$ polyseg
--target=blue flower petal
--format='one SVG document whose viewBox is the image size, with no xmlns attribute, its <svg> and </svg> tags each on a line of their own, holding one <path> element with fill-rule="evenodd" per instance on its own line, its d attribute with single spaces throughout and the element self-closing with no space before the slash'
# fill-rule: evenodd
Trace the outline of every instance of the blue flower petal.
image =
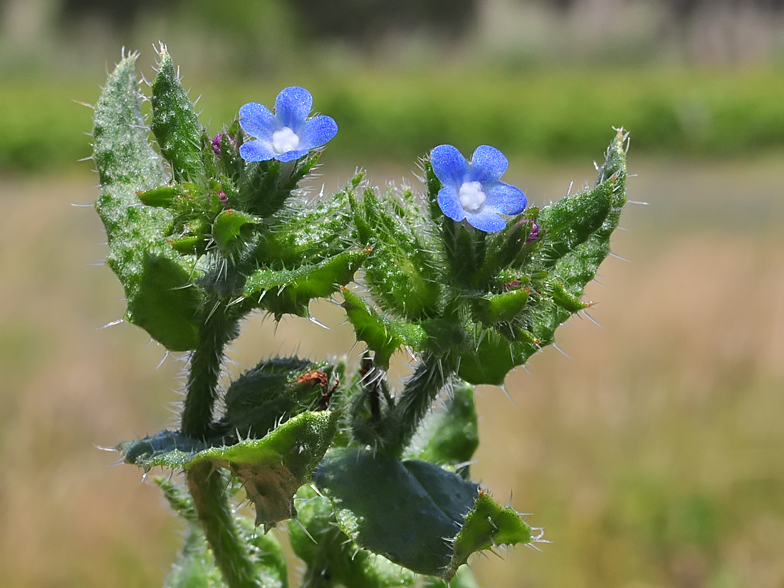
<svg viewBox="0 0 784 588">
<path fill-rule="evenodd" d="M 309 113 L 312 107 L 312 96 L 306 89 L 294 86 L 283 89 L 278 95 L 276 99 L 276 116 L 281 125 L 292 129 L 295 133 L 299 134 L 302 125 Z"/>
<path fill-rule="evenodd" d="M 262 104 L 252 102 L 244 105 L 240 108 L 239 115 L 239 121 L 240 125 L 244 131 L 255 138 L 266 139 L 271 138 L 273 132 L 277 130 L 278 123 L 274 115 Z"/>
<path fill-rule="evenodd" d="M 305 122 L 304 126 L 300 134 L 300 147 L 304 149 L 312 149 L 323 145 L 334 137 L 338 130 L 337 124 L 331 117 L 325 116 L 317 116 Z"/>
<path fill-rule="evenodd" d="M 295 160 L 300 158 L 304 156 L 308 153 L 308 149 L 302 149 L 298 150 L 294 150 L 283 153 L 275 156 L 274 158 L 281 162 L 285 162 Z"/>
<path fill-rule="evenodd" d="M 458 191 L 469 169 L 469 163 L 463 156 L 458 149 L 450 145 L 440 145 L 433 149 L 430 156 L 430 161 L 434 172 L 443 185 L 451 187 L 456 191 Z"/>
<path fill-rule="evenodd" d="M 266 141 L 250 141 L 241 145 L 239 152 L 242 158 L 247 161 L 267 161 L 276 157 L 276 154 L 272 148 L 270 143 Z"/>
<path fill-rule="evenodd" d="M 494 212 L 484 207 L 479 213 L 466 213 L 466 219 L 469 224 L 480 230 L 488 233 L 502 231 L 506 226 L 506 222 Z"/>
<path fill-rule="evenodd" d="M 489 182 L 497 181 L 506 170 L 508 166 L 508 161 L 501 151 L 493 147 L 486 145 L 480 145 L 474 152 L 472 157 L 471 166 L 468 176 L 470 181 Z"/>
<path fill-rule="evenodd" d="M 466 218 L 466 213 L 460 204 L 457 193 L 449 186 L 443 188 L 439 191 L 437 199 L 439 206 L 444 214 L 451 219 L 458 222 Z"/>
<path fill-rule="evenodd" d="M 516 187 L 502 182 L 497 182 L 493 185 L 487 185 L 485 207 L 494 210 L 499 213 L 509 215 L 514 215 L 518 214 L 524 210 L 527 204 L 527 199 L 524 193 Z"/>
</svg>

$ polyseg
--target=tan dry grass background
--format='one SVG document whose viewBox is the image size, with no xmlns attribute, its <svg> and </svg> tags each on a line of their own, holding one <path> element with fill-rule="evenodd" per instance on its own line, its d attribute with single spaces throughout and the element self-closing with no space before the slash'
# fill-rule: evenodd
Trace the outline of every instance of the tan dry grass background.
<svg viewBox="0 0 784 588">
<path fill-rule="evenodd" d="M 609 259 L 586 297 L 598 302 L 589 312 L 604 328 L 578 318 L 559 332 L 558 343 L 571 359 L 552 348 L 530 360 L 530 375 L 520 369 L 507 379 L 514 406 L 497 387 L 479 390 L 481 444 L 474 473 L 500 499 L 527 513 L 553 543 L 536 552 L 518 548 L 501 562 L 492 556 L 473 560 L 483 587 L 642 587 L 781 588 L 784 584 L 784 426 L 784 203 L 780 160 L 705 166 L 631 161 L 641 176 L 630 181 L 631 198 L 652 203 L 627 209 L 621 223 L 632 230 L 614 236 L 614 250 L 632 262 Z M 176 400 L 181 363 L 171 358 L 155 370 L 165 353 L 141 331 L 127 325 L 97 330 L 123 314 L 122 291 L 108 268 L 88 265 L 104 256 L 102 227 L 92 210 L 69 207 L 95 198 L 87 177 L 0 183 L 0 585 L 10 588 L 159 587 L 179 546 L 179 525 L 164 507 L 158 492 L 132 466 L 109 467 L 117 458 L 94 447 L 153 432 L 174 422 L 167 405 Z M 303 320 L 288 320 L 277 329 L 255 317 L 233 349 L 234 373 L 268 354 L 297 347 L 317 357 L 350 352 L 352 337 L 338 310 L 323 304 L 313 314 L 336 328 L 329 332 Z M 535 204 L 562 196 L 572 178 L 579 186 L 591 170 L 551 168 L 513 174 Z M 350 172 L 338 166 L 324 181 L 331 189 Z M 392 169 L 375 178 L 399 178 L 403 171 Z"/>
</svg>

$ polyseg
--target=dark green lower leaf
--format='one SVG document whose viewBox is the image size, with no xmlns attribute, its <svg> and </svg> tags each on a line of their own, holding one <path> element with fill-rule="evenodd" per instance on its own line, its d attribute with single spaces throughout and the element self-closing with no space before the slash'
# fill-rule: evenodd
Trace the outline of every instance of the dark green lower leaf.
<svg viewBox="0 0 784 588">
<path fill-rule="evenodd" d="M 384 557 L 417 573 L 451 579 L 470 553 L 500 543 L 524 543 L 531 540 L 530 528 L 511 509 L 504 509 L 496 504 L 474 484 L 433 464 L 416 460 L 400 461 L 386 455 L 365 450 L 344 450 L 328 455 L 314 472 L 313 478 L 317 486 L 332 502 L 338 527 L 361 547 Z M 491 522 L 482 524 L 481 518 L 486 515 L 491 517 Z M 516 522 L 509 517 L 509 513 L 514 513 Z"/>
</svg>

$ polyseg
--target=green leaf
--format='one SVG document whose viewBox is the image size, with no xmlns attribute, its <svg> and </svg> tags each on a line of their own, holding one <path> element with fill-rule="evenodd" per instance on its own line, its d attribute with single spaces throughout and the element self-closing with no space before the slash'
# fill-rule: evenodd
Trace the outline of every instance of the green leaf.
<svg viewBox="0 0 784 588">
<path fill-rule="evenodd" d="M 289 270 L 260 269 L 252 273 L 246 281 L 243 309 L 262 308 L 274 314 L 278 319 L 282 315 L 288 313 L 306 317 L 310 300 L 314 298 L 326 298 L 353 279 L 354 274 L 368 256 L 369 250 L 345 252 L 316 264 L 303 266 Z"/>
<path fill-rule="evenodd" d="M 272 524 L 295 516 L 293 497 L 296 490 L 310 479 L 310 474 L 326 452 L 336 431 L 338 414 L 333 411 L 303 413 L 291 419 L 261 439 L 249 439 L 231 446 L 207 447 L 176 432 L 164 431 L 155 436 L 132 442 L 121 443 L 118 448 L 125 456 L 126 462 L 138 465 L 146 470 L 156 466 L 189 469 L 195 465 L 207 462 L 213 467 L 225 468 L 239 479 L 256 508 L 256 524 Z"/>
<path fill-rule="evenodd" d="M 464 477 L 468 476 L 469 465 L 479 444 L 478 429 L 478 419 L 475 407 L 473 387 L 464 383 L 456 383 L 451 395 L 447 398 L 444 410 L 432 412 L 426 417 L 407 452 L 407 457 L 427 461 L 443 466 L 460 466 L 457 472 Z"/>
<path fill-rule="evenodd" d="M 228 209 L 222 212 L 217 216 L 213 224 L 212 231 L 212 236 L 219 248 L 225 252 L 234 243 L 244 235 L 243 230 L 246 226 L 259 224 L 259 219 L 249 214 L 240 211 Z"/>
<path fill-rule="evenodd" d="M 464 524 L 454 542 L 454 552 L 448 570 L 442 575 L 446 578 L 452 577 L 459 567 L 467 562 L 468 558 L 472 553 L 483 550 L 488 550 L 500 545 L 506 545 L 529 544 L 539 539 L 532 536 L 532 529 L 521 519 L 520 514 L 510 507 L 501 507 L 485 491 L 480 491 L 470 512 L 466 515 Z"/>
<path fill-rule="evenodd" d="M 478 486 L 433 464 L 415 460 L 401 462 L 387 455 L 366 450 L 343 450 L 329 454 L 314 472 L 313 479 L 321 492 L 332 501 L 339 528 L 360 546 L 418 573 L 439 576 L 449 581 L 472 550 L 487 548 L 487 544 L 531 542 L 530 532 L 525 541 L 518 529 L 529 528 L 520 518 L 512 533 L 506 510 L 495 504 L 496 510 L 489 508 Z M 493 517 L 492 522 L 501 522 L 500 530 L 482 527 L 471 512 L 486 513 Z M 503 512 L 503 516 L 497 516 L 497 511 Z"/>
<path fill-rule="evenodd" d="M 268 229 L 262 233 L 256 253 L 256 258 L 260 265 L 271 266 L 281 264 L 286 267 L 316 264 L 348 250 L 352 231 L 352 223 L 349 205 L 348 194 L 353 188 L 349 187 L 329 198 L 321 199 L 312 205 L 287 208 L 280 212 Z"/>
<path fill-rule="evenodd" d="M 138 285 L 133 297 L 129 297 L 127 314 L 131 322 L 143 326 L 151 336 L 173 351 L 186 351 L 195 348 L 198 343 L 201 319 L 200 314 L 202 294 L 191 281 L 191 276 L 186 269 L 176 261 L 161 255 L 148 254 L 143 256 Z"/>
<path fill-rule="evenodd" d="M 530 290 L 529 288 L 520 288 L 497 294 L 488 294 L 482 297 L 475 298 L 472 302 L 472 308 L 475 318 L 480 322 L 487 326 L 502 322 L 511 321 L 523 311 L 528 301 Z"/>
<path fill-rule="evenodd" d="M 328 588 L 337 584 L 349 588 L 391 588 L 412 586 L 416 585 L 418 578 L 416 574 L 391 562 L 385 558 L 358 547 L 337 525 L 330 500 L 317 494 L 306 485 L 298 491 L 298 525 L 289 525 L 289 536 L 293 552 L 307 564 L 302 588 Z"/>
<path fill-rule="evenodd" d="M 182 551 L 164 583 L 164 588 L 228 588 L 219 569 L 216 565 L 213 553 L 209 547 L 203 532 L 191 497 L 168 478 L 155 477 L 154 481 L 162 490 L 173 510 L 186 521 L 185 543 Z M 245 517 L 236 516 L 235 521 L 245 544 L 251 548 L 254 567 L 257 573 L 255 586 L 262 588 L 287 588 L 287 566 L 284 552 L 279 542 L 273 535 L 256 533 L 251 521 Z"/>
<path fill-rule="evenodd" d="M 178 186 L 163 186 L 143 192 L 136 193 L 143 205 L 155 207 L 168 208 L 174 203 L 175 199 L 182 195 L 182 189 Z"/>
<path fill-rule="evenodd" d="M 311 472 L 323 457 L 337 429 L 337 412 L 306 412 L 291 419 L 259 440 L 248 440 L 233 446 L 207 449 L 194 457 L 188 466 L 205 461 L 227 469 L 241 481 L 256 510 L 256 524 L 271 524 L 296 516 L 293 497 L 299 487 L 309 481 Z"/>
<path fill-rule="evenodd" d="M 551 206 L 543 208 L 540 213 L 538 222 L 541 230 L 545 231 L 540 250 L 533 256 L 533 264 L 546 268 L 552 267 L 558 260 L 581 244 L 586 242 L 602 225 L 610 212 L 612 205 L 612 183 L 604 182 L 590 190 L 563 198 Z"/>
<path fill-rule="evenodd" d="M 194 271 L 193 260 L 181 257 L 165 240 L 163 235 L 173 218 L 166 209 L 140 206 L 137 192 L 144 193 L 168 184 L 160 158 L 147 141 L 147 133 L 141 113 L 141 97 L 134 68 L 135 55 L 122 60 L 109 78 L 95 109 L 94 128 L 94 156 L 101 183 L 101 192 L 94 205 L 106 228 L 109 248 L 107 262 L 123 284 L 128 306 L 126 320 L 143 328 L 155 339 L 172 351 L 187 351 L 197 345 L 200 321 L 197 315 L 201 300 L 199 292 L 190 285 L 198 273 Z"/>
<path fill-rule="evenodd" d="M 186 466 L 194 456 L 208 447 L 205 443 L 186 436 L 179 431 L 163 430 L 155 435 L 132 441 L 122 441 L 117 448 L 123 455 L 126 463 L 136 465 L 148 471 L 153 467 L 182 468 Z"/>
<path fill-rule="evenodd" d="M 343 288 L 344 299 L 342 306 L 346 311 L 348 320 L 355 329 L 357 340 L 365 342 L 370 350 L 374 352 L 374 364 L 384 370 L 388 369 L 390 357 L 404 344 L 417 350 L 421 350 L 425 342 L 427 335 L 422 327 L 413 323 L 391 319 L 377 312 L 359 297 L 347 289 Z"/>
<path fill-rule="evenodd" d="M 151 128 L 160 146 L 162 153 L 170 164 L 174 178 L 179 181 L 194 181 L 205 176 L 205 172 L 202 160 L 203 143 L 206 138 L 206 132 L 200 123 L 194 107 L 180 81 L 178 73 L 165 46 L 161 46 L 160 57 L 158 64 L 158 73 L 152 84 L 152 100 L 153 114 Z"/>
<path fill-rule="evenodd" d="M 472 338 L 466 340 L 463 347 L 460 351 L 460 362 L 458 372 L 459 377 L 474 385 L 486 384 L 495 385 L 502 385 L 506 376 L 515 366 L 522 365 L 537 348 L 532 346 L 510 341 L 493 329 L 483 329 L 476 327 Z"/>
<path fill-rule="evenodd" d="M 409 320 L 419 320 L 436 314 L 441 294 L 441 280 L 433 255 L 434 245 L 425 241 L 426 232 L 414 230 L 421 223 L 422 213 L 411 204 L 400 205 L 394 192 L 388 193 L 382 206 L 372 188 L 364 190 L 363 206 L 356 212 L 362 217 L 371 237 L 368 243 L 373 249 L 365 264 L 367 282 L 380 305 Z"/>
<path fill-rule="evenodd" d="M 220 425 L 227 434 L 238 434 L 243 438 L 251 437 L 260 438 L 280 424 L 299 413 L 314 409 L 321 398 L 327 391 L 329 373 L 322 371 L 326 368 L 332 371 L 330 366 L 324 362 L 318 364 L 294 357 L 289 358 L 276 358 L 260 362 L 257 366 L 243 373 L 240 377 L 233 381 L 226 393 L 224 401 L 225 409 Z"/>
</svg>

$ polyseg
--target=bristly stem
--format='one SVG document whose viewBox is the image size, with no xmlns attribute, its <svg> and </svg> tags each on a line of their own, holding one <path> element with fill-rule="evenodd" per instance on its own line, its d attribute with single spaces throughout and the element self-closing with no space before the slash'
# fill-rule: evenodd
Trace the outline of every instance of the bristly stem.
<svg viewBox="0 0 784 588">
<path fill-rule="evenodd" d="M 394 425 L 391 439 L 385 445 L 385 451 L 391 455 L 400 456 L 410 442 L 438 394 L 448 382 L 453 372 L 449 359 L 437 357 L 431 354 L 425 354 L 412 375 L 407 382 L 393 411 Z"/>
<path fill-rule="evenodd" d="M 218 471 L 213 471 L 211 464 L 206 461 L 195 465 L 187 471 L 187 483 L 201 524 L 218 566 L 229 588 L 260 588 L 256 571 L 246 544 L 236 526 L 226 493 L 226 482 Z"/>
<path fill-rule="evenodd" d="M 191 357 L 190 370 L 181 422 L 181 430 L 185 435 L 197 439 L 204 439 L 209 435 L 213 419 L 213 412 L 218 390 L 218 383 L 226 345 L 237 336 L 237 320 L 228 310 L 222 301 L 213 299 L 210 314 L 201 329 L 199 344 Z"/>
<path fill-rule="evenodd" d="M 194 466 L 187 471 L 187 484 L 207 540 L 213 552 L 215 560 L 229 588 L 259 588 L 256 572 L 245 541 L 238 531 L 229 502 L 224 478 L 206 462 Z M 212 428 L 214 406 L 218 396 L 218 383 L 224 356 L 224 347 L 238 335 L 237 319 L 223 300 L 216 296 L 209 301 L 211 312 L 202 326 L 199 343 L 191 358 L 181 429 L 185 435 L 198 439 L 207 439 Z"/>
</svg>

